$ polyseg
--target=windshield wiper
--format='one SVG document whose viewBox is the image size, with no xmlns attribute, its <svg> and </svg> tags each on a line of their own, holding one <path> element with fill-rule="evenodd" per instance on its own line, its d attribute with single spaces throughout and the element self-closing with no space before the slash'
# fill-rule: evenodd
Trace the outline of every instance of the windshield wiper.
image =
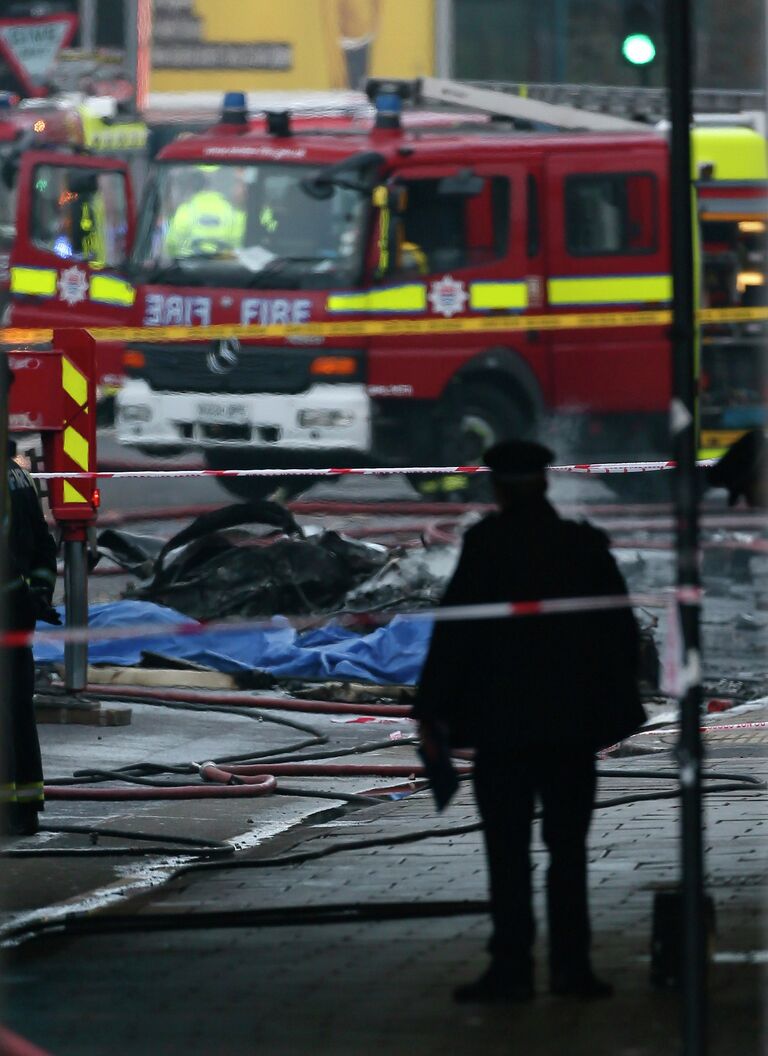
<svg viewBox="0 0 768 1056">
<path fill-rule="evenodd" d="M 190 273 L 185 270 L 184 264 L 217 263 L 229 262 L 229 258 L 222 258 L 206 254 L 191 254 L 181 257 L 175 257 L 166 263 L 156 265 L 144 273 L 143 278 L 145 282 L 150 283 L 161 281 L 173 281 L 181 276 L 184 281 L 195 280 L 207 277 L 200 274 L 197 270 Z M 140 264 L 139 270 L 145 270 Z"/>
<path fill-rule="evenodd" d="M 317 274 L 306 271 L 306 265 L 324 262 L 329 258 L 315 256 L 297 257 L 275 257 L 259 271 L 253 274 L 248 286 L 255 288 L 301 288 L 301 281 L 308 274 Z M 330 267 L 329 271 L 336 270 Z"/>
</svg>

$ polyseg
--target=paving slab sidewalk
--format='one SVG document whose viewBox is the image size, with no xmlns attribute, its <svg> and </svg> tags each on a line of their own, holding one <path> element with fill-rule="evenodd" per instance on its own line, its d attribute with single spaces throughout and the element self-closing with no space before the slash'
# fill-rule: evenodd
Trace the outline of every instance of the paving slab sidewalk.
<svg viewBox="0 0 768 1056">
<path fill-rule="evenodd" d="M 678 878 L 679 803 L 672 798 L 612 806 L 596 813 L 590 843 L 595 963 L 618 987 L 614 1000 L 590 1004 L 550 998 L 541 972 L 537 1001 L 525 1006 L 489 1008 L 453 1005 L 450 989 L 483 969 L 488 923 L 484 914 L 390 920 L 299 924 L 288 918 L 278 926 L 114 932 L 33 943 L 20 948 L 10 962 L 8 1023 L 56 1056 L 200 1055 L 213 1056 L 259 1052 L 275 1056 L 370 1054 L 416 1051 L 422 1054 L 567 1054 L 574 1056 L 671 1056 L 680 1052 L 680 995 L 649 986 L 651 912 L 654 889 Z M 421 907 L 434 900 L 475 901 L 485 897 L 485 868 L 479 832 L 440 837 L 438 830 L 477 821 L 469 787 L 465 784 L 447 815 L 436 817 L 428 793 L 351 815 L 342 820 L 306 825 L 251 853 L 256 858 L 327 848 L 361 838 L 382 837 L 381 846 L 344 851 L 295 865 L 191 871 L 135 904 L 134 923 L 150 929 L 161 913 L 188 925 L 194 913 L 395 902 Z M 716 793 L 706 797 L 708 890 L 716 904 L 718 934 L 709 980 L 711 1056 L 748 1056 L 761 1051 L 765 949 L 764 898 L 768 853 L 763 833 L 768 823 L 768 798 L 761 791 Z M 622 775 L 602 782 L 601 798 L 670 788 L 670 782 L 633 779 L 630 771 L 672 765 L 668 756 L 610 762 Z M 763 776 L 766 748 L 751 741 L 742 748 L 736 731 L 730 744 L 720 740 L 717 768 Z M 534 879 L 538 915 L 541 920 L 545 855 L 536 841 Z M 431 836 L 405 845 L 385 841 L 423 830 Z"/>
</svg>

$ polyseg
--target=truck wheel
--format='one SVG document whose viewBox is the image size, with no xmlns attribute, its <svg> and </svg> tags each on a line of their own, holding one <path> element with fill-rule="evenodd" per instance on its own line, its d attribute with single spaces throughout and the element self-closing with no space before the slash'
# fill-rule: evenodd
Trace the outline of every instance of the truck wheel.
<svg viewBox="0 0 768 1056">
<path fill-rule="evenodd" d="M 439 410 L 439 428 L 440 442 L 437 451 L 439 462 L 445 465 L 481 465 L 483 452 L 498 441 L 528 437 L 533 433 L 533 421 L 521 402 L 489 382 L 469 381 L 455 388 L 446 398 Z M 455 475 L 440 477 L 413 474 L 410 478 L 412 484 L 425 498 L 491 500 L 492 494 L 486 475 Z"/>
<path fill-rule="evenodd" d="M 313 478 L 272 476 L 266 477 L 254 476 L 252 477 L 228 477 L 218 478 L 222 487 L 234 497 L 247 500 L 254 500 L 272 497 L 277 492 L 280 500 L 286 501 L 307 488 Z M 217 470 L 247 469 L 260 468 L 250 451 L 215 449 L 204 451 L 204 458 L 207 468 Z"/>
<path fill-rule="evenodd" d="M 111 395 L 103 398 L 97 401 L 96 412 L 96 419 L 97 427 L 109 427 L 115 425 L 115 397 Z"/>
</svg>

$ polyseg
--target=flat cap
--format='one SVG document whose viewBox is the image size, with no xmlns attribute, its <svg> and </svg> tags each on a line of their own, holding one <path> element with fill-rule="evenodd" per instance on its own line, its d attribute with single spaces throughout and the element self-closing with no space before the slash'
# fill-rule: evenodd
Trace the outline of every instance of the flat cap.
<svg viewBox="0 0 768 1056">
<path fill-rule="evenodd" d="M 484 453 L 483 460 L 498 481 L 512 483 L 523 481 L 543 475 L 547 467 L 553 460 L 554 454 L 548 447 L 532 441 L 513 440 L 496 443 Z"/>
<path fill-rule="evenodd" d="M 768 443 L 762 429 L 753 429 L 738 439 L 720 459 L 717 463 L 707 470 L 706 476 L 709 486 L 726 488 L 729 493 L 729 506 L 735 505 L 739 498 L 768 473 Z"/>
</svg>

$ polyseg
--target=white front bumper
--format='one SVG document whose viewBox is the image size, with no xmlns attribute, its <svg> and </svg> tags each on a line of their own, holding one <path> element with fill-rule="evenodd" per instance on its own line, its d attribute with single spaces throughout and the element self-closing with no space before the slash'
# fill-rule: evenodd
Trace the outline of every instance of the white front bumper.
<svg viewBox="0 0 768 1056">
<path fill-rule="evenodd" d="M 319 384 L 298 395 L 268 394 L 171 393 L 153 391 L 143 379 L 128 380 L 116 397 L 116 428 L 118 441 L 126 446 L 206 448 L 222 447 L 308 451 L 343 450 L 366 453 L 371 450 L 371 402 L 362 384 Z"/>
</svg>

